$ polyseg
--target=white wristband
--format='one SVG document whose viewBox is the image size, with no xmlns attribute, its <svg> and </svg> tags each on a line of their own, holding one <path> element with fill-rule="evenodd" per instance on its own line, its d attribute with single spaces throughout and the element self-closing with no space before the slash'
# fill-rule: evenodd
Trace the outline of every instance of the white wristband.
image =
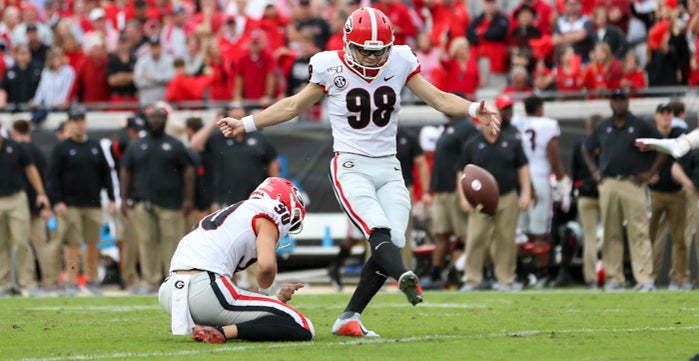
<svg viewBox="0 0 699 361">
<path fill-rule="evenodd" d="M 254 122 L 254 119 L 252 115 L 244 116 L 241 120 L 246 133 L 249 133 L 257 130 L 257 128 Z"/>
<path fill-rule="evenodd" d="M 267 288 L 258 288 L 259 293 L 264 295 L 269 296 L 272 292 L 272 286 L 271 286 Z"/>
<path fill-rule="evenodd" d="M 478 110 L 480 106 L 480 102 L 472 102 L 469 107 L 468 112 L 470 117 L 477 118 L 478 116 Z"/>
</svg>

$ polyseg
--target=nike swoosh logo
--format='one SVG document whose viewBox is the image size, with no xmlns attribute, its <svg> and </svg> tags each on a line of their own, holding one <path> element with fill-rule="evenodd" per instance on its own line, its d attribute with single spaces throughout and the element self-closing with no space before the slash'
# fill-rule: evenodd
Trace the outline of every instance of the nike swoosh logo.
<svg viewBox="0 0 699 361">
<path fill-rule="evenodd" d="M 395 172 L 396 171 L 400 171 L 400 168 L 394 167 Z"/>
<path fill-rule="evenodd" d="M 380 243 L 373 249 L 377 250 L 380 249 L 378 248 L 384 244 L 386 244 L 390 243 L 385 241 Z"/>
<path fill-rule="evenodd" d="M 395 75 L 391 75 L 393 76 L 387 77 L 382 78 L 385 80 L 383 81 L 388 81 L 394 77 L 395 77 Z"/>
</svg>

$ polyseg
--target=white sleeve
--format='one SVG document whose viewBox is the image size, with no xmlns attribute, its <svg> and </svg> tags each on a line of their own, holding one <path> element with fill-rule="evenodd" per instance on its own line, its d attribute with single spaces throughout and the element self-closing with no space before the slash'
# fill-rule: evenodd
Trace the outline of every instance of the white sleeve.
<svg viewBox="0 0 699 361">
<path fill-rule="evenodd" d="M 326 52 L 322 52 L 311 56 L 309 63 L 309 73 L 310 78 L 308 82 L 318 84 L 327 90 L 327 81 L 325 76 L 323 75 L 328 72 L 322 70 L 324 67 L 327 68 L 327 63 L 324 61 L 327 54 Z"/>
<path fill-rule="evenodd" d="M 410 47 L 406 45 L 398 45 L 393 47 L 393 54 L 390 56 L 394 56 L 402 58 L 408 65 L 406 68 L 406 77 L 414 73 L 415 72 L 419 72 L 420 65 L 417 57 Z"/>
</svg>

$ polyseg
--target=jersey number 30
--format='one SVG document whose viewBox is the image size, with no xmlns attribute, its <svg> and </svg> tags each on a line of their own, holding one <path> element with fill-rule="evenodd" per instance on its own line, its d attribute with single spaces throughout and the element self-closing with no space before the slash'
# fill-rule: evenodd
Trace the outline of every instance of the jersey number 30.
<svg viewBox="0 0 699 361">
<path fill-rule="evenodd" d="M 374 92 L 373 97 L 367 90 L 359 88 L 354 88 L 347 92 L 346 97 L 346 102 L 348 111 L 359 114 L 348 116 L 348 124 L 354 129 L 362 129 L 366 127 L 373 121 L 378 127 L 384 127 L 389 123 L 392 113 L 395 109 L 396 99 L 396 94 L 392 87 L 385 86 L 381 86 Z M 376 109 L 372 111 L 372 102 Z"/>
</svg>

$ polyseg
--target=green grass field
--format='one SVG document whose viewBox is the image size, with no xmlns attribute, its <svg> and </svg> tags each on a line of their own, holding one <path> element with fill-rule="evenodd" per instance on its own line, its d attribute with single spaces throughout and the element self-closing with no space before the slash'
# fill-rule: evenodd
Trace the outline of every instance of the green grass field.
<svg viewBox="0 0 699 361">
<path fill-rule="evenodd" d="M 609 293 L 572 289 L 560 291 L 525 291 L 518 293 L 494 293 L 426 292 L 424 303 L 414 307 L 409 305 L 402 294 L 390 291 L 380 293 L 363 315 L 364 325 L 382 335 L 381 339 L 362 339 L 337 337 L 330 334 L 332 324 L 345 305 L 351 294 L 318 294 L 301 290 L 291 303 L 315 323 L 316 340 L 306 343 L 257 343 L 232 341 L 224 345 L 197 344 L 184 336 L 173 336 L 169 331 L 169 319 L 158 305 L 156 297 L 5 298 L 0 300 L 0 360 L 270 360 L 622 360 L 687 360 L 699 352 L 699 292 Z"/>
</svg>

